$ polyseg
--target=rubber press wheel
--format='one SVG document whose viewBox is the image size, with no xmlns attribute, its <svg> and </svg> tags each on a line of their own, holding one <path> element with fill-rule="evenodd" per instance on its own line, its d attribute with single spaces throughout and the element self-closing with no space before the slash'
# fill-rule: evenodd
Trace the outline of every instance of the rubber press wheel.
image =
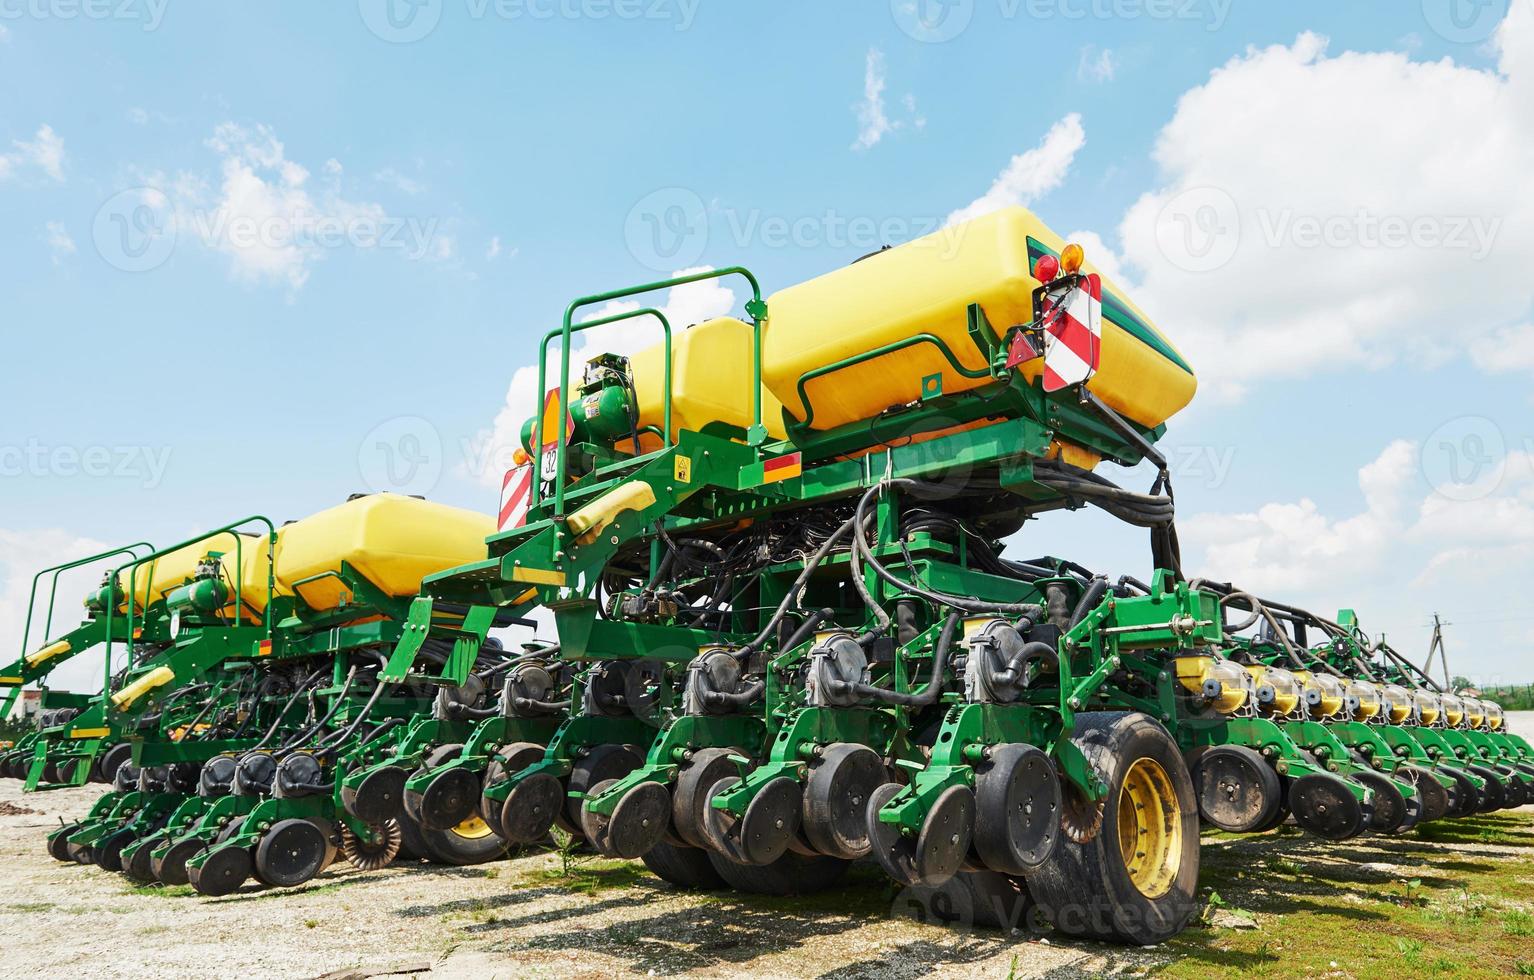
<svg viewBox="0 0 1534 980">
<path fill-rule="evenodd" d="M 446 764 L 461 755 L 463 748 L 462 743 L 449 743 L 433 748 L 424 758 L 421 764 L 409 778 L 413 779 Z M 424 828 L 433 822 L 430 815 L 424 812 L 425 792 L 414 792 L 408 789 L 402 789 L 402 802 L 403 810 Z"/>
<path fill-rule="evenodd" d="M 1451 803 L 1449 791 L 1434 776 L 1430 770 L 1416 765 L 1401 765 L 1396 770 L 1397 777 L 1411 783 L 1421 802 L 1421 813 L 1417 823 L 1440 819 L 1448 814 Z"/>
<path fill-rule="evenodd" d="M 64 826 L 50 836 L 47 841 L 48 853 L 54 860 L 65 863 L 73 863 L 74 859 L 69 852 L 68 837 L 79 830 L 80 823 L 76 822 Z"/>
<path fill-rule="evenodd" d="M 868 746 L 852 743 L 837 743 L 827 747 L 818 760 L 811 765 L 803 790 L 802 831 L 809 843 L 822 854 L 849 859 L 858 859 L 868 856 L 872 848 L 866 814 L 868 799 L 875 790 L 889 781 L 889 774 L 881 756 Z"/>
<path fill-rule="evenodd" d="M 309 820 L 292 818 L 279 821 L 263 834 L 255 848 L 254 871 L 261 882 L 278 887 L 293 887 L 311 880 L 324 868 L 328 855 L 328 842 L 325 834 L 317 824 Z"/>
<path fill-rule="evenodd" d="M 1368 818 L 1359 801 L 1342 778 L 1330 772 L 1315 772 L 1293 779 L 1289 793 L 1289 806 L 1298 824 L 1303 830 L 1327 840 L 1338 841 L 1358 836 L 1368 825 Z"/>
<path fill-rule="evenodd" d="M 482 777 L 477 809 L 480 816 L 498 836 L 509 839 L 500 823 L 501 805 L 494 800 L 482 795 L 484 791 L 541 760 L 545 752 L 545 746 L 529 742 L 517 742 L 503 746 L 489 761 Z"/>
<path fill-rule="evenodd" d="M 1241 745 L 1213 746 L 1198 755 L 1191 773 L 1198 796 L 1200 816 L 1219 830 L 1242 834 L 1254 832 L 1268 825 L 1282 804 L 1283 793 L 1278 772 L 1256 751 Z"/>
<path fill-rule="evenodd" d="M 710 852 L 708 856 L 719 876 L 732 888 L 749 893 L 776 896 L 813 894 L 831 888 L 841 881 L 852 862 L 845 859 L 823 856 L 807 856 L 790 852 L 765 865 L 748 865 L 735 862 L 722 855 Z"/>
<path fill-rule="evenodd" d="M 94 847 L 94 856 L 96 864 L 104 870 L 116 872 L 122 871 L 122 851 L 137 838 L 134 832 L 127 829 L 120 829 L 104 836 Z"/>
<path fill-rule="evenodd" d="M 166 851 L 160 860 L 153 862 L 152 870 L 155 877 L 164 885 L 179 885 L 188 883 L 187 862 L 201 852 L 205 845 L 204 841 L 194 836 L 187 836 L 175 841 Z"/>
<path fill-rule="evenodd" d="M 1022 875 L 1032 872 L 1046 861 L 1061 837 L 1060 817 L 1063 801 L 1059 778 L 1048 755 L 1037 747 L 1022 742 L 992 746 L 984 762 L 976 769 L 974 847 L 985 866 L 1004 875 Z"/>
<path fill-rule="evenodd" d="M 1382 773 L 1369 768 L 1352 774 L 1352 778 L 1368 787 L 1373 793 L 1373 806 L 1369 816 L 1369 829 L 1382 833 L 1395 833 L 1415 822 L 1420 813 L 1420 800 L 1414 808 L 1394 782 Z"/>
<path fill-rule="evenodd" d="M 213 850 L 206 858 L 201 867 L 188 869 L 189 882 L 199 894 L 209 897 L 221 897 L 232 893 L 249 879 L 252 869 L 252 862 L 249 848 L 225 845 Z"/>
<path fill-rule="evenodd" d="M 662 840 L 640 858 L 649 870 L 663 880 L 684 889 L 693 890 L 715 890 L 726 887 L 726 883 L 710 859 L 709 853 L 701 848 L 675 845 Z"/>
<path fill-rule="evenodd" d="M 1101 828 L 1087 840 L 1063 839 L 1045 864 L 1028 878 L 1028 888 L 1046 918 L 1061 932 L 1078 937 L 1143 945 L 1159 943 L 1180 932 L 1198 911 L 1195 895 L 1199 866 L 1199 827 L 1197 802 L 1192 780 L 1175 741 L 1160 724 L 1141 713 L 1092 712 L 1076 714 L 1073 740 L 1097 775 L 1107 784 Z"/>
</svg>

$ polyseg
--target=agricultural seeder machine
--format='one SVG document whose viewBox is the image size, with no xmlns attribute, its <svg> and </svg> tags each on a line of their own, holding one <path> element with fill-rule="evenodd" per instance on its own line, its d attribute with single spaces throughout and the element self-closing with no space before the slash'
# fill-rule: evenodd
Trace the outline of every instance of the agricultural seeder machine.
<svg viewBox="0 0 1534 980">
<path fill-rule="evenodd" d="M 1234 833 L 1262 832 L 1286 820 L 1331 841 L 1534 801 L 1534 750 L 1503 730 L 1499 707 L 1442 690 L 1344 611 L 1334 620 L 1182 572 L 1168 467 L 1155 445 L 1196 388 L 1191 368 L 1123 293 L 1030 213 L 1008 208 L 765 297 L 752 273 L 736 266 L 578 298 L 540 344 L 541 366 L 554 344 L 559 370 L 507 476 L 499 527 L 476 530 L 457 512 L 381 495 L 345 505 L 397 514 L 391 531 L 305 543 L 305 520 L 214 552 L 215 536 L 182 547 L 192 566 L 171 568 L 155 550 L 112 573 L 90 622 L 134 651 L 86 722 L 118 758 L 112 789 L 87 819 L 54 835 L 54 853 L 221 895 L 253 876 L 278 886 L 308 880 L 340 850 L 361 868 L 387 863 L 402 847 L 431 860 L 464 864 L 562 835 L 608 856 L 637 859 L 676 886 L 781 893 L 832 887 L 853 861 L 873 861 L 901 885 L 979 923 L 1014 923 L 1032 907 L 1069 935 L 1147 944 L 1175 934 L 1194 916 L 1201 820 Z M 1003 546 L 1036 515 L 1091 506 L 1149 533 L 1151 574 L 1107 576 L 1060 557 L 1008 558 Z M 641 296 L 707 279 L 744 282 L 747 319 L 717 318 L 679 331 Z M 570 364 L 576 334 L 619 322 L 660 335 L 647 351 Z M 552 616 L 558 636 L 510 655 L 496 633 L 540 610 Z M 36 739 L 29 771 L 69 772 L 68 732 Z M 1156 472 L 1148 492 L 1122 488 L 1095 471 L 1103 461 Z M 354 555 L 416 555 L 388 575 Z M 619 300 L 626 312 L 587 320 L 582 312 Z M 161 593 L 141 585 L 157 561 Z"/>
</svg>

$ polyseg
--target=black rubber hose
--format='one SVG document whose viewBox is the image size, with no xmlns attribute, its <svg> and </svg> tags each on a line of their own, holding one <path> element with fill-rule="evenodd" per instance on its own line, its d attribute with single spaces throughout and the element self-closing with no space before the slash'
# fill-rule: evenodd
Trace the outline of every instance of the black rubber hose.
<svg viewBox="0 0 1534 980">
<path fill-rule="evenodd" d="M 761 697 L 765 690 L 765 684 L 757 680 L 738 692 L 705 691 L 703 697 L 705 704 L 711 707 L 743 708 Z M 779 648 L 783 653 L 795 648 L 809 637 L 827 620 L 835 616 L 835 610 L 828 608 L 823 608 L 811 614 Z"/>
<path fill-rule="evenodd" d="M 883 489 L 904 489 L 919 488 L 920 484 L 906 478 L 898 478 L 884 481 L 871 487 L 859 500 L 854 518 L 854 551 L 881 578 L 898 589 L 923 598 L 939 606 L 948 606 L 968 612 L 992 612 L 1037 618 L 1043 615 L 1043 608 L 1036 604 L 995 602 L 945 594 L 903 580 L 893 574 L 874 557 L 863 533 L 864 516 L 868 502 Z"/>
<path fill-rule="evenodd" d="M 762 649 L 776 631 L 778 625 L 808 581 L 810 576 L 852 526 L 853 518 L 843 523 L 817 550 L 805 563 L 804 567 L 760 633 L 735 653 L 736 658 L 743 662 Z"/>
<path fill-rule="evenodd" d="M 1067 632 L 1081 623 L 1089 613 L 1099 605 L 1108 591 L 1108 583 L 1104 577 L 1094 578 L 1075 606 L 1071 615 Z"/>
<path fill-rule="evenodd" d="M 921 707 L 935 703 L 939 697 L 944 685 L 950 650 L 962 615 L 959 610 L 952 610 L 945 622 L 934 649 L 931 677 L 920 690 L 908 693 L 898 692 L 858 682 L 850 684 L 851 689 L 860 696 L 872 698 L 884 703 L 910 707 Z"/>
</svg>

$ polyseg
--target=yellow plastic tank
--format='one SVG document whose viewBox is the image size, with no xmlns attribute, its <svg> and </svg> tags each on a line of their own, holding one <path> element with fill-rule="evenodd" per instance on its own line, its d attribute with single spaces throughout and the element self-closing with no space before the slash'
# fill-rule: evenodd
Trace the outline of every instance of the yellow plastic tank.
<svg viewBox="0 0 1534 980">
<path fill-rule="evenodd" d="M 1354 721 L 1370 721 L 1380 714 L 1383 704 L 1380 688 L 1372 683 L 1355 679 L 1347 682 L 1345 686 L 1346 693 L 1353 704 Z"/>
<path fill-rule="evenodd" d="M 798 420 L 807 415 L 796 386 L 805 373 L 925 332 L 942 339 L 967 370 L 985 368 L 984 358 L 967 333 L 967 306 L 979 303 L 997 334 L 1032 320 L 1033 264 L 1040 254 L 1058 254 L 1065 242 L 1024 208 L 1006 208 L 887 250 L 769 296 L 763 355 L 763 381 Z M 1158 425 L 1190 402 L 1196 387 L 1195 375 L 1182 357 L 1140 310 L 1105 276 L 1100 370 L 1087 386 L 1118 412 L 1146 426 Z M 813 407 L 812 428 L 821 430 L 872 417 L 891 406 L 919 400 L 924 377 L 941 374 L 944 393 L 951 394 L 986 384 L 989 378 L 969 379 L 953 368 L 934 345 L 920 343 L 812 380 L 805 385 Z M 1031 383 L 1043 368 L 1038 357 L 1020 368 Z M 1084 270 L 1098 272 L 1089 260 Z"/>
<path fill-rule="evenodd" d="M 1266 715 L 1283 717 L 1292 714 L 1300 703 L 1302 693 L 1299 680 L 1290 671 L 1280 668 L 1260 665 L 1246 667 L 1259 691 L 1259 708 Z M 1271 696 L 1265 700 L 1262 696 L 1264 687 L 1272 691 Z"/>
<path fill-rule="evenodd" d="M 485 539 L 495 531 L 495 520 L 487 515 L 400 495 L 375 494 L 343 503 L 282 528 L 276 561 L 278 584 L 320 611 L 337 607 L 347 591 L 340 579 L 329 573 L 339 572 L 343 560 L 392 597 L 415 595 L 426 575 L 486 558 Z"/>
<path fill-rule="evenodd" d="M 1435 725 L 1442 713 L 1442 705 L 1438 696 L 1424 690 L 1418 690 L 1413 695 L 1418 717 L 1418 724 L 1425 727 Z"/>
<path fill-rule="evenodd" d="M 1504 715 L 1503 708 L 1497 703 L 1489 700 L 1483 702 L 1486 710 L 1486 725 L 1488 730 L 1495 732 L 1502 730 L 1504 721 Z"/>
<path fill-rule="evenodd" d="M 1297 671 L 1296 675 L 1305 691 L 1307 708 L 1310 717 L 1317 719 L 1324 719 L 1336 716 L 1343 708 L 1345 701 L 1345 690 L 1341 681 L 1329 674 L 1316 674 L 1309 671 Z"/>
<path fill-rule="evenodd" d="M 1455 695 L 1446 693 L 1440 696 L 1440 701 L 1442 706 L 1444 723 L 1448 728 L 1459 728 L 1466 716 L 1464 701 Z"/>
<path fill-rule="evenodd" d="M 672 340 L 672 435 L 681 429 L 700 431 L 711 422 L 722 422 L 745 430 L 752 424 L 753 328 L 749 323 L 723 316 L 674 332 Z M 634 355 L 630 362 L 638 405 L 640 426 L 664 427 L 664 344 L 657 344 Z M 785 438 L 781 403 L 764 385 L 762 401 L 763 422 L 772 438 Z M 659 448 L 660 440 L 652 433 L 641 434 L 641 448 L 646 451 Z"/>
<path fill-rule="evenodd" d="M 1238 664 L 1205 656 L 1185 656 L 1176 658 L 1174 662 L 1177 680 L 1187 691 L 1207 701 L 1209 707 L 1221 714 L 1233 714 L 1247 703 L 1252 693 L 1251 677 Z M 1213 698 L 1208 697 L 1211 689 L 1216 692 Z M 1218 687 L 1205 687 L 1214 681 Z"/>
<path fill-rule="evenodd" d="M 1484 702 L 1474 698 L 1462 698 L 1465 711 L 1465 719 L 1469 728 L 1476 730 L 1482 729 L 1486 720 L 1486 710 Z"/>
<path fill-rule="evenodd" d="M 1390 724 L 1399 725 L 1406 722 L 1412 713 L 1413 702 L 1412 693 L 1407 689 L 1399 685 L 1384 685 L 1381 689 L 1383 710 Z"/>
</svg>

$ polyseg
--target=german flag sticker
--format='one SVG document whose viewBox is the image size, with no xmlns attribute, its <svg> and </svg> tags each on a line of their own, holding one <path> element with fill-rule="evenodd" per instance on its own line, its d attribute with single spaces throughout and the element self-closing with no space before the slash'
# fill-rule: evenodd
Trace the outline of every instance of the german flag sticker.
<svg viewBox="0 0 1534 980">
<path fill-rule="evenodd" d="M 770 484 L 799 477 L 802 473 L 802 453 L 797 453 L 765 460 L 763 464 L 763 484 Z"/>
</svg>

